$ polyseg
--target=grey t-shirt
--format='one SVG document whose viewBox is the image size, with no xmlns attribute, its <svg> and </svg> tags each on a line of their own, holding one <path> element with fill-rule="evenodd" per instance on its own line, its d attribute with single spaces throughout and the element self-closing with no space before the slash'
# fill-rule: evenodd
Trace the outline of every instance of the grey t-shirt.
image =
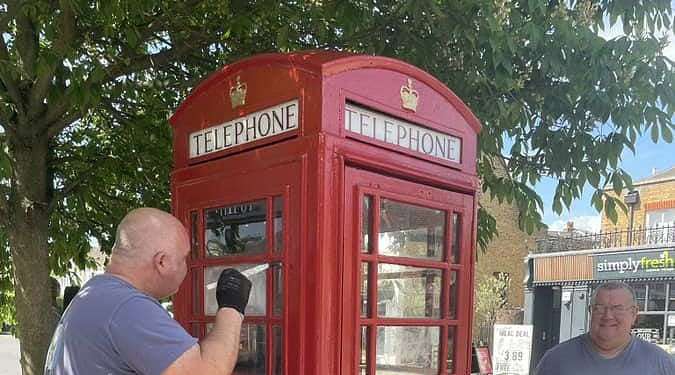
<svg viewBox="0 0 675 375">
<path fill-rule="evenodd" d="M 197 339 L 189 335 L 162 307 L 157 300 L 141 292 L 125 281 L 108 274 L 96 276 L 86 283 L 73 300 L 62 317 L 52 339 L 45 368 L 45 375 L 136 374 L 159 375 L 187 350 L 196 344 Z"/>
<path fill-rule="evenodd" d="M 535 373 L 537 375 L 602 375 L 606 374 L 617 375 L 675 375 L 675 361 L 673 357 L 657 346 L 634 337 L 624 351 L 615 358 L 607 359 L 598 354 L 591 346 L 589 336 L 585 334 L 566 341 L 549 350 L 541 360 Z"/>
</svg>

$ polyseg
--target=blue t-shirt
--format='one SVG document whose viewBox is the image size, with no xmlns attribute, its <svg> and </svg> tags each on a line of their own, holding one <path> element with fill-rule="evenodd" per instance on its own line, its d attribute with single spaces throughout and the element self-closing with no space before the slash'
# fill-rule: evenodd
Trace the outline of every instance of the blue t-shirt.
<svg viewBox="0 0 675 375">
<path fill-rule="evenodd" d="M 141 292 L 125 281 L 108 274 L 102 274 L 95 277 L 85 284 L 73 300 L 62 317 L 52 339 L 45 368 L 45 375 L 80 375 L 103 374 L 108 375 L 129 374 L 159 375 L 186 351 L 197 343 L 197 339 L 189 335 L 162 307 L 157 300 Z"/>
<path fill-rule="evenodd" d="M 536 375 L 602 375 L 606 374 L 617 375 L 675 375 L 675 359 L 659 347 L 635 337 L 631 341 L 624 351 L 614 358 L 608 359 L 603 357 L 592 348 L 588 334 L 584 334 L 557 345 L 546 353 L 537 366 Z"/>
</svg>

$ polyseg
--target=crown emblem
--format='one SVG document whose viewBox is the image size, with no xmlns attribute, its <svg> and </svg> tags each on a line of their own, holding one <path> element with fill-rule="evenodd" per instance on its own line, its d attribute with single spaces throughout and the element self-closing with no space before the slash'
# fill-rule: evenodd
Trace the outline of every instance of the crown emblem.
<svg viewBox="0 0 675 375">
<path fill-rule="evenodd" d="M 236 85 L 232 86 L 229 91 L 230 95 L 231 103 L 233 109 L 237 107 L 245 104 L 247 88 L 247 84 L 240 81 L 240 77 L 238 75 L 236 81 Z"/>
<path fill-rule="evenodd" d="M 402 103 L 402 107 L 411 111 L 416 112 L 419 96 L 419 92 L 412 88 L 412 80 L 407 78 L 407 86 L 405 85 L 401 87 L 400 92 Z"/>
</svg>

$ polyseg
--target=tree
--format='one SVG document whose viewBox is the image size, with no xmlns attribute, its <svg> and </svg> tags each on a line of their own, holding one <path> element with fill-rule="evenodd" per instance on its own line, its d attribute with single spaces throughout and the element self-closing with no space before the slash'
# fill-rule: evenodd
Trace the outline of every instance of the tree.
<svg viewBox="0 0 675 375">
<path fill-rule="evenodd" d="M 644 2 L 582 0 L 570 2 L 531 0 L 288 1 L 146 0 L 17 0 L 0 2 L 0 285 L 3 302 L 14 295 L 24 374 L 39 374 L 57 315 L 50 310 L 49 275 L 67 273 L 74 265 L 85 266 L 90 241 L 97 240 L 105 251 L 110 249 L 114 225 L 129 208 L 143 204 L 167 208 L 171 142 L 166 118 L 194 84 L 221 65 L 258 52 L 329 48 L 391 56 L 408 61 L 439 78 L 464 99 L 483 123 L 479 169 L 485 190 L 500 200 L 517 201 L 522 227 L 531 231 L 540 225 L 541 200 L 530 186 L 546 175 L 560 180 L 552 208 L 559 212 L 588 186 L 595 190 L 594 205 L 612 216 L 618 202 L 603 192 L 605 185 L 619 190 L 632 181 L 618 166 L 619 154 L 646 130 L 656 139 L 673 140 L 673 62 L 662 56 L 666 40 L 659 35 L 673 25 L 669 0 Z M 626 34 L 606 41 L 597 35 L 605 20 L 622 23 Z M 508 173 L 502 177 L 493 172 L 495 156 L 508 159 Z M 495 221 L 481 214 L 481 239 L 487 239 Z"/>
<path fill-rule="evenodd" d="M 475 322 L 474 327 L 478 328 L 478 332 L 474 332 L 474 341 L 478 334 L 484 336 L 491 337 L 492 333 L 492 329 L 497 320 L 498 314 L 507 304 L 507 293 L 511 283 L 510 277 L 504 273 L 500 273 L 495 276 L 490 275 L 486 276 L 479 280 L 475 289 L 474 311 L 475 317 Z M 486 341 L 492 342 L 491 338 Z M 487 334 L 485 334 L 484 330 L 487 330 Z"/>
</svg>

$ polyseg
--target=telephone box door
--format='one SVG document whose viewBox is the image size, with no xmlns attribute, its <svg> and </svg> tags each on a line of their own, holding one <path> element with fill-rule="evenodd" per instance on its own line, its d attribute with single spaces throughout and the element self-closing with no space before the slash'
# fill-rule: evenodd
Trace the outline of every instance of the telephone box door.
<svg viewBox="0 0 675 375">
<path fill-rule="evenodd" d="M 350 368 L 349 373 L 369 375 L 382 374 L 465 374 L 470 356 L 470 303 L 458 304 L 458 301 L 472 301 L 472 221 L 474 209 L 474 199 L 472 195 L 458 193 L 354 168 L 346 168 L 345 184 L 345 271 L 344 314 L 355 318 L 346 320 L 343 336 L 354 341 L 343 352 L 343 368 Z"/>
<path fill-rule="evenodd" d="M 258 172 L 231 175 L 215 173 L 206 178 L 175 186 L 176 211 L 191 229 L 192 254 L 188 264 L 190 280 L 186 280 L 179 292 L 181 301 L 193 301 L 174 313 L 194 336 L 201 338 L 211 329 L 216 311 L 215 286 L 220 272 L 226 267 L 233 267 L 247 274 L 253 285 L 242 328 L 240 351 L 234 374 L 250 374 L 271 375 L 296 373 L 297 360 L 295 352 L 284 355 L 287 347 L 294 347 L 298 338 L 289 333 L 297 331 L 296 327 L 288 327 L 287 315 L 297 315 L 298 301 L 289 301 L 289 288 L 299 288 L 298 280 L 286 278 L 297 263 L 297 251 L 299 212 L 299 169 L 293 162 Z"/>
</svg>

